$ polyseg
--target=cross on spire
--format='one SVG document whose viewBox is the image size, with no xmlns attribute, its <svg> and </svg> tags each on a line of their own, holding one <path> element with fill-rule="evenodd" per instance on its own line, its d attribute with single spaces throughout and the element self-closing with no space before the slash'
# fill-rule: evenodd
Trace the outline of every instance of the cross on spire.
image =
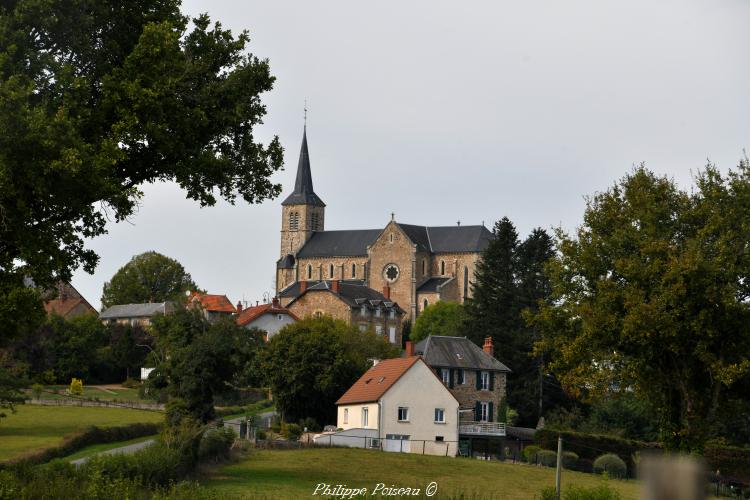
<svg viewBox="0 0 750 500">
<path fill-rule="evenodd" d="M 307 101 L 305 98 L 304 105 L 304 124 L 306 128 L 307 113 L 308 109 L 307 108 Z"/>
</svg>

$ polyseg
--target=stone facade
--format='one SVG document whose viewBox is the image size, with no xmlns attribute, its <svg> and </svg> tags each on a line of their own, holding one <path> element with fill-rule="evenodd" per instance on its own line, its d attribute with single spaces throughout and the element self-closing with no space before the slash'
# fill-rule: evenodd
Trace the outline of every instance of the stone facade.
<svg viewBox="0 0 750 500">
<path fill-rule="evenodd" d="M 459 371 L 463 371 L 463 384 L 454 382 L 453 384 L 447 383 L 446 386 L 458 401 L 460 409 L 465 410 L 475 410 L 477 402 L 492 402 L 492 415 L 489 415 L 489 421 L 494 422 L 498 421 L 497 414 L 502 402 L 506 396 L 506 373 L 486 371 L 493 379 L 491 385 L 493 390 L 488 390 L 478 389 L 477 380 L 480 375 L 481 371 L 468 369 L 459 370 L 454 368 L 454 374 L 457 380 L 461 380 Z M 442 380 L 442 368 L 435 368 L 436 373 Z M 478 419 L 476 415 L 471 414 L 472 419 Z"/>
</svg>

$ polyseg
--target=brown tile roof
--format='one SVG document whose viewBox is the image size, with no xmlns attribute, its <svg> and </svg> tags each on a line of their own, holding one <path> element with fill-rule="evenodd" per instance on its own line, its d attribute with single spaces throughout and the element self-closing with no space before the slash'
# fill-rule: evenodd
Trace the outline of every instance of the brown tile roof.
<svg viewBox="0 0 750 500">
<path fill-rule="evenodd" d="M 198 304 L 205 310 L 215 312 L 227 312 L 232 313 L 236 312 L 236 309 L 225 295 L 203 294 L 196 292 L 192 292 L 188 299 L 188 304 L 191 305 Z"/>
<path fill-rule="evenodd" d="M 286 314 L 298 321 L 297 317 L 286 308 L 270 303 L 261 305 L 245 308 L 239 313 L 236 319 L 236 323 L 241 326 L 243 326 L 253 321 L 264 314 L 268 313 L 273 314 Z"/>
<path fill-rule="evenodd" d="M 60 282 L 57 287 L 57 295 L 54 299 L 46 301 L 44 304 L 45 310 L 48 315 L 55 314 L 67 319 L 69 314 L 74 313 L 76 309 L 79 305 L 83 305 L 84 312 L 96 314 L 97 312 L 73 286 L 67 283 Z"/>
<path fill-rule="evenodd" d="M 413 365 L 422 359 L 417 356 L 412 357 L 388 359 L 381 361 L 376 365 L 367 371 L 359 380 L 352 385 L 336 403 L 337 405 L 370 402 L 378 401 Z"/>
</svg>

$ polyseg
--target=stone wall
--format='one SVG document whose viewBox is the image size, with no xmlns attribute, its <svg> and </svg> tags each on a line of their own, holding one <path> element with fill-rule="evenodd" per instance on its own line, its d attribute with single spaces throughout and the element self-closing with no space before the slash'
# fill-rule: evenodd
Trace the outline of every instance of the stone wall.
<svg viewBox="0 0 750 500">
<path fill-rule="evenodd" d="M 460 409 L 474 409 L 477 401 L 493 403 L 493 409 L 492 422 L 497 421 L 497 413 L 503 400 L 506 395 L 506 387 L 507 377 L 505 373 L 501 372 L 490 372 L 494 377 L 494 391 L 476 389 L 476 380 L 478 375 L 477 370 L 465 369 L 465 384 L 454 384 L 454 387 L 449 389 L 459 402 Z M 438 376 L 442 380 L 441 372 L 439 368 L 434 369 Z"/>
<path fill-rule="evenodd" d="M 297 262 L 299 275 L 299 280 L 327 280 L 336 279 L 340 280 L 361 279 L 365 279 L 365 268 L 368 260 L 366 256 L 355 256 L 353 257 L 339 257 L 309 258 L 301 259 Z M 312 275 L 308 277 L 308 265 L 311 266 Z M 356 266 L 354 276 L 352 273 L 352 265 Z M 333 265 L 333 275 L 330 274 L 330 265 Z"/>
<path fill-rule="evenodd" d="M 370 265 L 369 276 L 369 286 L 376 290 L 382 290 L 385 285 L 389 285 L 391 289 L 391 299 L 407 312 L 405 319 L 413 319 L 416 315 L 416 278 L 415 274 L 416 262 L 415 247 L 399 226 L 391 221 L 381 235 L 368 249 Z M 394 281 L 389 283 L 383 275 L 385 269 L 388 264 L 395 264 L 399 269 L 399 277 Z"/>
<path fill-rule="evenodd" d="M 350 324 L 351 318 L 350 307 L 330 291 L 322 290 L 311 290 L 302 295 L 289 306 L 290 311 L 299 318 L 313 317 L 318 313 L 322 315 L 328 315 L 346 322 Z"/>
</svg>

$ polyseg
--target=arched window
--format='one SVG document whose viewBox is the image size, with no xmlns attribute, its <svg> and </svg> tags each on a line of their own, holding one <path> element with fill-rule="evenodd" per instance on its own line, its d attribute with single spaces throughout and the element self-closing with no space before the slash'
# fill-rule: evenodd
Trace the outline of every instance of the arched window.
<svg viewBox="0 0 750 500">
<path fill-rule="evenodd" d="M 334 277 L 334 266 L 331 262 L 331 264 L 329 264 L 329 277 L 332 278 Z"/>
<path fill-rule="evenodd" d="M 441 275 L 445 275 L 445 262 L 443 261 L 441 261 L 440 266 L 440 273 Z"/>
<path fill-rule="evenodd" d="M 356 263 L 353 263 L 352 266 L 351 272 L 351 276 L 352 278 L 356 278 Z"/>
<path fill-rule="evenodd" d="M 308 280 L 312 279 L 312 268 L 311 264 L 308 264 L 307 267 L 307 278 Z"/>
<path fill-rule="evenodd" d="M 390 233 L 390 241 L 392 244 L 394 240 L 394 236 L 393 233 Z"/>
<path fill-rule="evenodd" d="M 428 305 L 428 300 L 426 299 L 424 299 L 423 306 L 423 311 L 427 308 L 429 304 Z"/>
<path fill-rule="evenodd" d="M 295 211 L 289 213 L 289 229 L 292 231 L 297 231 L 299 228 L 299 213 Z"/>
<path fill-rule="evenodd" d="M 465 301 L 468 295 L 468 267 L 464 266 L 463 289 L 463 297 Z"/>
</svg>

